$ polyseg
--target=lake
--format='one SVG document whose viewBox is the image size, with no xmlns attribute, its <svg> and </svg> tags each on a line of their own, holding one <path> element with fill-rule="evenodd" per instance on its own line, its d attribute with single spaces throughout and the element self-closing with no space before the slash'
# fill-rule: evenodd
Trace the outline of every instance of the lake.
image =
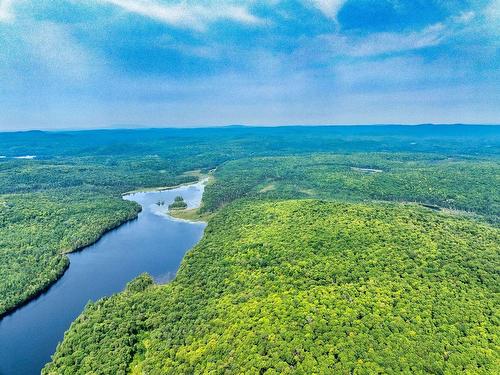
<svg viewBox="0 0 500 375">
<path fill-rule="evenodd" d="M 80 314 L 89 300 L 96 300 L 123 290 L 127 282 L 144 272 L 151 274 L 157 283 L 165 283 L 174 277 L 185 253 L 201 239 L 206 223 L 194 223 L 172 218 L 165 214 L 168 205 L 179 195 L 183 196 L 189 208 L 198 207 L 201 201 L 205 181 L 199 183 L 165 191 L 133 193 L 123 197 L 139 203 L 143 208 L 137 219 L 128 222 L 104 235 L 98 242 L 78 252 L 69 254 L 70 266 L 63 276 L 47 292 L 0 320 L 0 375 L 24 375 L 39 374 L 43 366 L 48 362 L 56 347 L 73 320 Z M 160 206 L 156 204 L 160 201 L 164 201 L 166 205 Z"/>
</svg>

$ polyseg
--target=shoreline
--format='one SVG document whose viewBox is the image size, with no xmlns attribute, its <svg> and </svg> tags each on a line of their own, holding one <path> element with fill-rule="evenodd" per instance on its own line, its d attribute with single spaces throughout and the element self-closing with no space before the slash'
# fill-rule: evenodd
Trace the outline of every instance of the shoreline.
<svg viewBox="0 0 500 375">
<path fill-rule="evenodd" d="M 87 244 L 81 245 L 69 251 L 64 251 L 59 254 L 67 259 L 65 266 L 61 270 L 60 272 L 55 275 L 55 278 L 20 302 L 20 303 L 13 306 L 2 313 L 0 313 L 0 322 L 7 316 L 13 313 L 42 296 L 50 290 L 64 275 L 70 266 L 69 254 L 80 252 L 85 250 L 86 248 L 95 244 L 105 235 L 117 229 L 123 225 L 134 220 L 136 220 L 139 214 L 142 210 L 142 205 L 134 216 L 126 219 L 118 223 L 110 228 L 103 231 L 98 237 Z"/>
<path fill-rule="evenodd" d="M 195 181 L 183 183 L 176 185 L 167 186 L 159 187 L 141 188 L 125 192 L 120 194 L 123 197 L 129 195 L 140 193 L 157 192 L 172 190 L 186 186 L 193 185 L 198 183 L 201 181 L 197 180 L 199 181 Z"/>
<path fill-rule="evenodd" d="M 196 224 L 197 223 L 207 223 L 210 218 L 214 213 L 204 214 L 199 214 L 198 211 L 200 209 L 201 205 L 193 208 L 189 208 L 182 210 L 174 210 L 176 211 L 168 210 L 164 213 L 172 220 L 176 221 L 187 222 Z"/>
<path fill-rule="evenodd" d="M 190 176 L 196 177 L 199 179 L 196 181 L 186 182 L 174 185 L 159 187 L 140 188 L 125 192 L 120 194 L 123 197 L 129 195 L 140 193 L 155 192 L 159 192 L 163 191 L 172 190 L 183 187 L 193 185 L 206 181 L 207 185 L 211 178 L 213 178 L 212 174 L 215 169 L 211 169 L 208 173 L 204 174 L 192 175 L 185 175 Z"/>
<path fill-rule="evenodd" d="M 64 267 L 55 275 L 54 279 L 50 281 L 45 285 L 35 291 L 17 304 L 6 309 L 4 312 L 0 313 L 0 322 L 6 317 L 14 313 L 35 300 L 39 298 L 49 291 L 64 275 L 69 268 L 71 264 L 68 254 L 84 251 L 86 248 L 95 244 L 99 241 L 107 234 L 117 229 L 127 223 L 136 220 L 144 208 L 139 204 L 139 208 L 132 217 L 128 218 L 105 230 L 94 239 L 88 243 L 77 247 L 71 250 L 61 252 L 61 256 L 66 257 L 67 261 Z M 167 190 L 171 190 L 187 186 L 194 185 L 205 182 L 208 184 L 209 176 L 204 174 L 204 178 L 197 181 L 180 184 L 176 186 L 166 187 L 152 188 L 144 190 L 138 190 L 133 192 L 121 193 L 122 200 L 123 198 L 128 195 L 140 193 L 159 192 Z M 199 223 L 202 221 L 194 221 L 176 218 L 167 212 L 164 214 L 170 218 L 170 219 L 195 223 Z"/>
<path fill-rule="evenodd" d="M 62 270 L 55 276 L 56 278 L 29 296 L 17 305 L 13 306 L 2 313 L 0 313 L 0 322 L 6 317 L 14 313 L 22 308 L 31 302 L 37 299 L 46 293 L 59 281 L 69 268 L 70 264 L 69 258 L 64 254 L 60 255 L 65 256 L 68 260 L 66 264 Z"/>
<path fill-rule="evenodd" d="M 166 217 L 170 220 L 174 221 L 185 222 L 195 224 L 204 223 L 206 224 L 209 218 L 213 214 L 203 215 L 196 212 L 202 207 L 202 202 L 200 199 L 200 203 L 198 206 L 182 209 L 168 209 L 159 213 L 161 215 Z M 207 186 L 210 181 L 210 175 L 204 175 L 202 180 L 201 178 L 198 182 L 192 184 L 184 185 L 179 186 L 179 188 L 187 186 L 203 185 L 204 186 L 203 190 Z M 187 213 L 188 217 L 181 217 Z M 173 213 L 181 214 L 177 216 Z M 188 216 L 193 213 L 192 217 Z M 204 190 L 201 196 L 203 197 Z M 167 190 L 172 190 L 171 188 Z"/>
</svg>

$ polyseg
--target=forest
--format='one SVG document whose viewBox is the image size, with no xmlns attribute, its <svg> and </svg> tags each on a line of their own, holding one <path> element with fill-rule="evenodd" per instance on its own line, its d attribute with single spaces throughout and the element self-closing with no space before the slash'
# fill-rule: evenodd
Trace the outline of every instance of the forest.
<svg viewBox="0 0 500 375">
<path fill-rule="evenodd" d="M 175 280 L 168 285 L 154 286 L 146 276 L 141 276 L 121 294 L 90 304 L 69 330 L 43 374 L 246 373 L 253 374 L 370 373 L 467 373 L 492 374 L 497 367 L 499 338 L 498 325 L 498 246 L 500 234 L 496 228 L 466 219 L 435 212 L 414 205 L 336 203 L 313 200 L 260 201 L 243 200 L 225 207 L 211 219 L 202 242 L 187 254 Z"/>
<path fill-rule="evenodd" d="M 389 153 L 355 153 L 353 154 L 311 154 L 303 156 L 290 156 L 249 158 L 227 162 L 217 169 L 215 175 L 215 183 L 208 187 L 204 197 L 204 210 L 213 211 L 237 198 L 250 197 L 261 199 L 272 198 L 309 198 L 332 199 L 347 201 L 388 201 L 417 202 L 447 209 L 465 211 L 482 215 L 494 223 L 500 216 L 500 195 L 497 190 L 500 185 L 500 165 L 497 159 L 487 159 L 458 156 L 450 157 L 441 154 Z"/>
<path fill-rule="evenodd" d="M 63 254 L 79 249 L 96 241 L 103 233 L 136 216 L 140 207 L 128 201 L 103 195 L 76 193 L 69 195 L 45 192 L 41 193 L 3 195 L 0 199 L 0 205 L 4 205 L 0 212 L 0 273 L 2 277 L 0 284 L 0 313 L 6 312 L 50 285 L 60 277 L 69 264 L 68 258 Z"/>
<path fill-rule="evenodd" d="M 187 204 L 182 196 L 176 196 L 173 202 L 168 206 L 169 210 L 182 210 L 187 208 Z"/>
<path fill-rule="evenodd" d="M 76 158 L 72 159 L 44 161 L 30 160 L 8 160 L 0 163 L 0 269 L 2 276 L 0 283 L 0 316 L 20 305 L 47 288 L 60 277 L 69 264 L 65 254 L 79 249 L 96 241 L 107 231 L 137 216 L 140 206 L 132 202 L 121 199 L 121 193 L 142 186 L 156 186 L 193 181 L 193 176 L 174 176 L 168 173 L 159 173 L 155 170 L 143 170 L 139 165 L 135 171 L 125 162 L 120 166 Z"/>
<path fill-rule="evenodd" d="M 412 127 L 399 126 L 165 129 L 0 133 L 0 197 L 0 317 L 52 285 L 69 265 L 65 254 L 95 242 L 104 233 L 137 216 L 141 207 L 120 197 L 128 191 L 173 186 L 198 180 L 192 170 L 212 171 L 199 213 L 210 220 L 202 242 L 187 254 L 173 283 L 156 286 L 147 274 L 131 282 L 123 293 L 89 304 L 70 329 L 44 372 L 48 374 L 99 373 L 103 374 L 204 372 L 225 373 L 308 373 L 312 367 L 319 373 L 490 373 L 498 362 L 498 296 L 500 187 L 500 126 L 437 126 L 425 125 Z M 16 159 L 23 155 L 34 155 L 34 159 Z"/>
</svg>

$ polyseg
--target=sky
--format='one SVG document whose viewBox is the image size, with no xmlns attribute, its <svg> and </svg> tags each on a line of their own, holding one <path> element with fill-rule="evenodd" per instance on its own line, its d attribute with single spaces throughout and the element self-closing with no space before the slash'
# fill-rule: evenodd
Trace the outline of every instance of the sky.
<svg viewBox="0 0 500 375">
<path fill-rule="evenodd" d="M 0 130 L 95 128 L 119 126 L 171 126 L 190 127 L 238 124 L 265 125 L 469 123 L 500 123 L 500 0 L 244 0 L 0 0 Z"/>
</svg>

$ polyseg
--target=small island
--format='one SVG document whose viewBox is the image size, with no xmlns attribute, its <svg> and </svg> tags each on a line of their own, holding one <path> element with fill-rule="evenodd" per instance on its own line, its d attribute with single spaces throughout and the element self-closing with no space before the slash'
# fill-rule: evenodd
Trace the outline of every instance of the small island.
<svg viewBox="0 0 500 375">
<path fill-rule="evenodd" d="M 187 208 L 187 204 L 182 196 L 176 196 L 173 203 L 172 203 L 168 206 L 169 210 L 183 210 Z"/>
</svg>

